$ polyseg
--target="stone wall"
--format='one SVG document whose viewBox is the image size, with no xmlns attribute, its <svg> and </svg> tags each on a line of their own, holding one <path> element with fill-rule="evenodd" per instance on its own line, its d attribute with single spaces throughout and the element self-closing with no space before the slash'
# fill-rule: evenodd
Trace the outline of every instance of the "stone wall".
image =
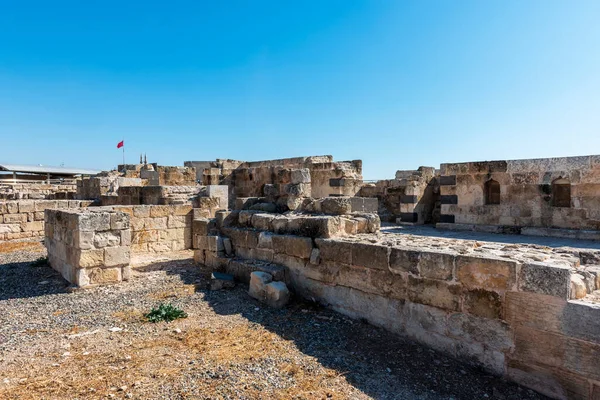
<svg viewBox="0 0 600 400">
<path fill-rule="evenodd" d="M 191 205 L 159 205 L 153 206 L 142 205 L 138 206 L 121 206 L 107 207 L 109 209 L 127 213 L 130 219 L 131 233 L 131 252 L 136 253 L 158 253 L 182 250 L 192 248 L 192 223 L 194 212 L 203 216 L 211 216 L 211 213 L 198 209 L 194 210 Z"/>
<path fill-rule="evenodd" d="M 88 206 L 92 203 L 88 201 L 68 200 L 19 200 L 17 201 L 0 201 L 0 241 L 30 238 L 38 238 L 44 236 L 44 211 L 47 209 L 74 209 Z"/>
<path fill-rule="evenodd" d="M 376 197 L 379 201 L 379 214 L 382 220 L 390 222 L 422 224 L 437 222 L 439 202 L 439 186 L 435 169 L 431 167 L 420 167 L 416 170 L 404 171 L 397 171 L 395 179 L 383 180 L 363 185 L 357 195 L 367 197 Z"/>
<path fill-rule="evenodd" d="M 362 185 L 362 161 L 358 160 L 350 161 L 334 162 L 332 156 L 313 156 L 251 162 L 231 160 L 201 161 L 186 161 L 184 165 L 197 168 L 197 178 L 204 184 L 214 184 L 229 185 L 230 189 L 229 195 L 232 207 L 236 197 L 254 197 L 269 196 L 265 191 L 273 190 L 280 196 L 320 197 L 337 196 L 355 196 Z M 297 177 L 292 177 L 292 171 L 306 170 L 307 174 L 301 177 L 297 171 Z M 274 185 L 275 187 L 265 189 L 265 185 Z"/>
<path fill-rule="evenodd" d="M 87 209 L 45 210 L 45 245 L 48 251 L 48 259 L 51 266 L 56 270 L 68 281 L 75 285 L 82 287 L 98 284 L 114 283 L 129 279 L 130 271 L 130 253 L 131 231 L 129 227 L 129 215 L 118 211 L 96 208 Z"/>
<path fill-rule="evenodd" d="M 246 228 L 233 228 L 208 221 L 203 228 L 207 238 L 199 240 L 195 260 L 213 268 L 244 276 L 240 268 L 285 268 L 283 280 L 300 296 L 320 302 L 340 312 L 406 336 L 459 359 L 481 366 L 491 373 L 510 379 L 555 398 L 589 398 L 600 389 L 600 305 L 588 301 L 589 293 L 600 288 L 600 253 L 503 244 L 482 244 L 477 242 L 401 235 L 357 235 L 347 238 L 315 238 L 273 233 Z M 240 263 L 239 258 L 258 261 L 254 263 Z M 257 260 L 271 262 L 273 266 L 262 264 Z"/>
<path fill-rule="evenodd" d="M 33 200 L 50 199 L 74 199 L 76 196 L 76 184 L 74 180 L 72 184 L 67 182 L 59 184 L 47 184 L 43 182 L 35 183 L 12 183 L 0 181 L 0 200 L 14 200 L 29 199 Z M 19 179 L 19 175 L 17 175 L 17 179 Z"/>
<path fill-rule="evenodd" d="M 575 157 L 445 164 L 441 165 L 440 189 L 441 193 L 441 223 L 490 225 L 501 225 L 511 227 L 535 227 L 600 230 L 600 156 Z"/>
</svg>

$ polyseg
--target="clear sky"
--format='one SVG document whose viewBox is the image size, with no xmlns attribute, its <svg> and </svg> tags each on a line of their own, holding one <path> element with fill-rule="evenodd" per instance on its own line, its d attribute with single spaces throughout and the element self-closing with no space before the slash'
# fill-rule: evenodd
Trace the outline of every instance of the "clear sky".
<svg viewBox="0 0 600 400">
<path fill-rule="evenodd" d="M 600 0 L 487 0 L 467 1 L 335 0 L 161 1 L 50 1 L 2 0 L 0 10 L 0 158 L 1 162 L 59 165 L 107 169 L 121 162 L 122 155 L 115 145 L 125 137 L 127 162 L 136 162 L 140 152 L 147 152 L 150 161 L 166 165 L 183 165 L 183 161 L 228 158 L 250 160 L 329 154 L 338 160 L 363 159 L 365 179 L 393 178 L 395 170 L 448 162 L 600 154 Z"/>
</svg>

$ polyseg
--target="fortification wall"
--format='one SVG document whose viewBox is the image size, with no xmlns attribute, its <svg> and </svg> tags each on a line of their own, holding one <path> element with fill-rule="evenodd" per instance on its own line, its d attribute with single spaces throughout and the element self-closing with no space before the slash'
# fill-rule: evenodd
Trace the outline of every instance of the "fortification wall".
<svg viewBox="0 0 600 400">
<path fill-rule="evenodd" d="M 445 223 L 555 228 L 600 230 L 600 156 L 575 157 L 445 164 L 441 165 L 440 189 L 441 197 L 441 213 L 440 222 Z"/>
<path fill-rule="evenodd" d="M 286 234 L 278 234 L 254 228 L 223 226 L 225 219 L 202 233 L 212 240 L 199 240 L 195 259 L 217 270 L 223 270 L 239 275 L 244 264 L 226 255 L 271 262 L 285 268 L 284 280 L 299 296 L 317 301 L 353 318 L 365 319 L 373 324 L 413 339 L 459 359 L 481 366 L 491 373 L 510 379 L 554 398 L 589 398 L 600 389 L 600 304 L 594 304 L 587 296 L 600 285 L 599 251 L 553 250 L 537 246 L 509 245 L 402 235 L 355 235 L 351 237 L 316 238 Z"/>
<path fill-rule="evenodd" d="M 10 240 L 32 238 L 39 238 L 44 236 L 44 211 L 47 209 L 72 209 L 89 206 L 92 203 L 88 201 L 68 200 L 18 200 L 14 201 L 0 201 L 0 240 Z"/>
</svg>

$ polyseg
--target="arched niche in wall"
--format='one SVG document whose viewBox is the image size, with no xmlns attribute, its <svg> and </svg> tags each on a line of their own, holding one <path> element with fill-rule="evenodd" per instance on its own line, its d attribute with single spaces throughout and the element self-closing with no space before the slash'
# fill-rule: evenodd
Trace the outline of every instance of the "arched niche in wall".
<svg viewBox="0 0 600 400">
<path fill-rule="evenodd" d="M 488 205 L 495 205 L 500 204 L 500 186 L 499 182 L 491 179 L 486 182 L 484 186 L 485 204 Z"/>
<path fill-rule="evenodd" d="M 552 182 L 552 205 L 555 207 L 571 207 L 571 185 L 568 180 L 563 178 L 559 178 Z"/>
</svg>

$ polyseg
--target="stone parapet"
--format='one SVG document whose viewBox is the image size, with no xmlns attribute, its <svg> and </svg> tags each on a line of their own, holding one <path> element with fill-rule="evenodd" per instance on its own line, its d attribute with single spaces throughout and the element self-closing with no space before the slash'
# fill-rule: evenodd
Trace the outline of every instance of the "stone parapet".
<svg viewBox="0 0 600 400">
<path fill-rule="evenodd" d="M 91 209 L 57 210 L 47 209 L 45 213 L 45 245 L 48 251 L 48 259 L 51 266 L 60 273 L 68 281 L 77 286 L 82 287 L 99 284 L 114 283 L 129 279 L 130 273 L 130 251 L 131 235 L 129 214 L 118 211 L 97 208 Z"/>
</svg>

